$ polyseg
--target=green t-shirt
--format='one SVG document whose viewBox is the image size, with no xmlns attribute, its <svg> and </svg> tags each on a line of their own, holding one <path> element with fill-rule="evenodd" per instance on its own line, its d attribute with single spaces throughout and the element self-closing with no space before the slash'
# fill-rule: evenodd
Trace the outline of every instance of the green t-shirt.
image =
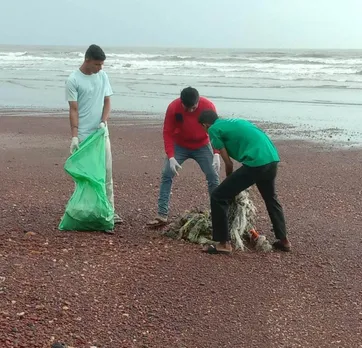
<svg viewBox="0 0 362 348">
<path fill-rule="evenodd" d="M 208 132 L 212 146 L 218 150 L 225 148 L 231 158 L 250 167 L 255 167 L 265 165 L 274 162 L 279 162 L 280 160 L 277 149 L 269 138 L 264 132 L 251 122 L 242 119 L 227 118 L 223 119 L 217 119 L 213 125 L 208 130 Z"/>
</svg>

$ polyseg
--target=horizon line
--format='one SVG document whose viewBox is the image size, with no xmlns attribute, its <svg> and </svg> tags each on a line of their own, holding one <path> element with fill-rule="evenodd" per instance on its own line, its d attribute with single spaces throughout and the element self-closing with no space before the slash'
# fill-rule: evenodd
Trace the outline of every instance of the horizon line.
<svg viewBox="0 0 362 348">
<path fill-rule="evenodd" d="M 196 49 L 219 50 L 362 50 L 362 48 L 332 48 L 302 47 L 298 48 L 286 47 L 268 47 L 270 48 L 262 47 L 213 47 L 181 46 L 166 46 L 168 45 L 161 46 L 157 46 L 137 45 L 133 46 L 127 45 L 98 45 L 105 48 L 113 48 L 136 49 Z M 0 47 L 6 46 L 21 47 L 82 47 L 86 48 L 93 43 L 85 44 L 34 44 L 4 43 L 0 43 Z"/>
</svg>

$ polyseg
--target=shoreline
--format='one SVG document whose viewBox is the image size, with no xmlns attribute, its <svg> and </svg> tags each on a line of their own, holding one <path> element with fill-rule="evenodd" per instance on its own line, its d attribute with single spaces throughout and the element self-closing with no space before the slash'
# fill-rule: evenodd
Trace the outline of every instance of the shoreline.
<svg viewBox="0 0 362 348">
<path fill-rule="evenodd" d="M 340 128 L 331 128 L 313 129 L 310 127 L 279 122 L 254 120 L 249 118 L 248 120 L 254 123 L 265 131 L 276 141 L 294 141 L 299 142 L 301 141 L 313 143 L 328 150 L 335 149 L 360 149 L 362 146 L 362 138 L 346 135 L 344 130 Z M 109 125 L 121 124 L 125 126 L 144 125 L 148 124 L 153 126 L 158 125 L 162 126 L 164 114 L 147 112 L 138 111 L 112 110 Z M 53 120 L 57 118 L 68 118 L 68 110 L 64 108 L 50 108 L 52 109 L 33 107 L 35 108 L 22 108 L 0 108 L 0 118 L 26 118 L 30 119 L 47 118 Z"/>
</svg>

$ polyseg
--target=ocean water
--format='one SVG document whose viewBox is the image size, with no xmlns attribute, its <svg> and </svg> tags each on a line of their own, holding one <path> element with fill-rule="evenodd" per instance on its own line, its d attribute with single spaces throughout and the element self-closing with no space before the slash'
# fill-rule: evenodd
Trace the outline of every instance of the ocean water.
<svg viewBox="0 0 362 348">
<path fill-rule="evenodd" d="M 277 122 L 291 124 L 317 131 L 323 129 L 340 129 L 343 134 L 349 137 L 361 138 L 362 130 L 361 114 L 362 108 L 362 50 L 272 50 L 141 48 L 124 48 L 104 47 L 107 58 L 104 68 L 108 74 L 115 94 L 112 99 L 113 109 L 121 110 L 120 116 L 138 112 L 146 113 L 155 117 L 162 117 L 169 102 L 178 97 L 181 89 L 190 85 L 196 87 L 200 93 L 213 101 L 222 116 L 244 117 L 252 120 Z M 64 109 L 68 106 L 65 100 L 64 86 L 67 76 L 81 65 L 86 47 L 46 47 L 0 46 L 0 108 L 22 108 Z"/>
</svg>

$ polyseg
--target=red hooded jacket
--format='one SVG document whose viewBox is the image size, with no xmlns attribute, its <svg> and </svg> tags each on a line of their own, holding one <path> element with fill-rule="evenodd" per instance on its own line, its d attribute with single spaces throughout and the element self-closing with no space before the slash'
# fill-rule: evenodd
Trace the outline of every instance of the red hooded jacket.
<svg viewBox="0 0 362 348">
<path fill-rule="evenodd" d="M 170 103 L 167 109 L 164 121 L 163 131 L 164 147 L 168 158 L 174 157 L 174 145 L 176 144 L 187 149 L 194 150 L 209 144 L 210 141 L 207 133 L 198 121 L 199 116 L 202 111 L 210 109 L 214 110 L 216 113 L 216 109 L 213 103 L 204 97 L 200 97 L 197 109 L 192 112 L 185 111 L 180 98 L 176 99 Z"/>
</svg>

